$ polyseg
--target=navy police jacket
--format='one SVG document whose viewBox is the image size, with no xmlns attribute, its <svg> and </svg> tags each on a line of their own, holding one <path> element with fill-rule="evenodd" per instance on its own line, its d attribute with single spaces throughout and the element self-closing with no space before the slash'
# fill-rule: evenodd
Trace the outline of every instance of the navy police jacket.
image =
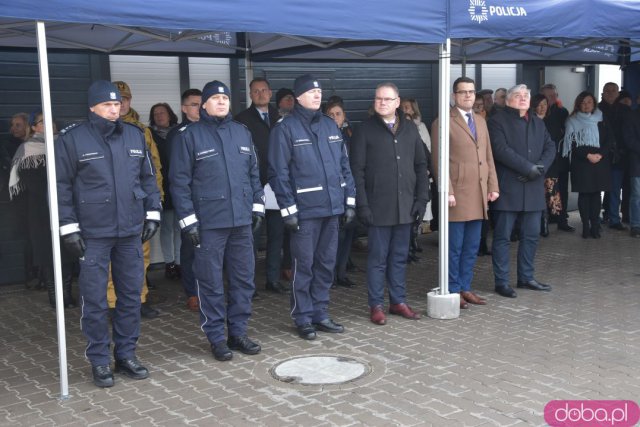
<svg viewBox="0 0 640 427">
<path fill-rule="evenodd" d="M 146 146 L 144 135 L 140 129 L 119 119 L 113 122 L 90 112 L 89 121 L 68 127 L 61 132 L 55 143 L 56 168 L 60 231 L 61 236 L 80 231 L 85 238 L 106 238 L 127 237 L 141 234 L 145 219 L 160 221 L 161 202 L 154 171 Z"/>
<path fill-rule="evenodd" d="M 283 217 L 296 214 L 302 219 L 319 218 L 342 214 L 346 206 L 355 207 L 355 187 L 350 168 L 346 148 L 342 134 L 333 120 L 319 111 L 310 110 L 296 104 L 292 113 L 284 117 L 271 131 L 268 149 L 268 181 L 274 192 Z"/>
<path fill-rule="evenodd" d="M 258 163 L 250 132 L 244 125 L 232 120 L 230 113 L 223 120 L 207 115 L 207 111 L 201 108 L 199 121 L 182 128 L 178 131 L 171 154 L 170 189 L 174 207 L 179 219 L 179 223 L 183 231 L 197 225 L 202 229 L 216 229 L 243 226 L 251 224 L 253 214 L 264 215 L 264 194 L 259 178 Z"/>
</svg>

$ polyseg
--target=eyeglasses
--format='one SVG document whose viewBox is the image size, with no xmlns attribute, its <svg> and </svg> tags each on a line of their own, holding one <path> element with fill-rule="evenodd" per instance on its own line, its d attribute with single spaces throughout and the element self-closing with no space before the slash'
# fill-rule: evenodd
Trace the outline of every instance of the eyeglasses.
<svg viewBox="0 0 640 427">
<path fill-rule="evenodd" d="M 189 104 L 183 104 L 183 106 L 190 107 L 194 107 L 192 108 L 198 107 L 201 105 L 198 103 L 191 103 Z"/>
<path fill-rule="evenodd" d="M 43 123 L 43 119 L 39 120 L 34 123 L 34 126 L 39 124 L 42 123 Z"/>
<path fill-rule="evenodd" d="M 477 92 L 474 90 L 457 90 L 459 91 L 454 92 L 459 95 L 473 95 Z"/>
<path fill-rule="evenodd" d="M 395 98 L 390 98 L 384 97 L 386 98 L 375 97 L 375 102 L 382 103 L 389 103 L 394 101 L 398 99 L 397 97 Z"/>
</svg>

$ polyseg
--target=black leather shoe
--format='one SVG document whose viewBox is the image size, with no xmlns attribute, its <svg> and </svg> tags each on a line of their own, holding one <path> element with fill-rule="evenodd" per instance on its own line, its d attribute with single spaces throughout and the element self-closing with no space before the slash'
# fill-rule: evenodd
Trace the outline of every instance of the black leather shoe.
<svg viewBox="0 0 640 427">
<path fill-rule="evenodd" d="M 543 291 L 551 291 L 551 286 L 546 284 L 543 284 L 538 282 L 534 279 L 531 280 L 526 282 L 518 282 L 517 284 L 517 288 L 523 288 L 532 290 Z"/>
<path fill-rule="evenodd" d="M 96 386 L 104 388 L 108 387 L 112 387 L 114 384 L 114 378 L 113 373 L 109 365 L 103 366 L 93 366 L 92 369 L 93 381 Z"/>
<path fill-rule="evenodd" d="M 314 327 L 311 323 L 305 323 L 307 324 L 297 325 L 296 327 L 299 335 L 301 339 L 302 338 L 306 340 L 314 340 L 316 337 L 316 331 Z"/>
<path fill-rule="evenodd" d="M 557 227 L 558 230 L 568 232 L 573 232 L 575 231 L 575 227 L 572 226 L 567 223 L 559 223 Z"/>
<path fill-rule="evenodd" d="M 224 340 L 219 342 L 211 345 L 212 354 L 216 360 L 221 361 L 228 361 L 232 359 L 233 355 L 232 351 L 231 351 Z"/>
<path fill-rule="evenodd" d="M 314 323 L 313 325 L 315 329 L 323 332 L 332 333 L 340 333 L 344 332 L 344 327 L 341 325 L 336 323 L 331 319 L 326 319 L 318 323 Z"/>
<path fill-rule="evenodd" d="M 516 298 L 517 294 L 515 290 L 514 290 L 509 286 L 498 286 L 500 287 L 495 287 L 495 292 L 500 295 L 504 297 L 511 298 Z"/>
<path fill-rule="evenodd" d="M 148 370 L 135 358 L 129 359 L 124 359 L 116 360 L 115 367 L 115 371 L 124 375 L 130 378 L 138 380 L 148 378 L 149 374 Z"/>
<path fill-rule="evenodd" d="M 609 228 L 612 229 L 620 231 L 626 231 L 627 229 L 628 228 L 621 223 L 615 223 L 609 225 Z"/>
<path fill-rule="evenodd" d="M 158 317 L 159 313 L 157 310 L 150 306 L 151 305 L 147 302 L 142 304 L 140 310 L 142 318 L 151 319 Z"/>
<path fill-rule="evenodd" d="M 343 279 L 337 279 L 335 283 L 338 286 L 349 288 L 356 286 L 356 283 L 350 280 L 350 279 L 346 277 Z"/>
<path fill-rule="evenodd" d="M 230 336 L 227 341 L 228 347 L 232 350 L 237 350 L 245 354 L 250 355 L 254 355 L 260 353 L 261 349 L 261 346 L 251 340 L 246 336 Z"/>
<path fill-rule="evenodd" d="M 290 290 L 288 286 L 283 284 L 278 281 L 274 282 L 267 282 L 264 288 L 268 291 L 280 294 L 289 294 Z"/>
</svg>

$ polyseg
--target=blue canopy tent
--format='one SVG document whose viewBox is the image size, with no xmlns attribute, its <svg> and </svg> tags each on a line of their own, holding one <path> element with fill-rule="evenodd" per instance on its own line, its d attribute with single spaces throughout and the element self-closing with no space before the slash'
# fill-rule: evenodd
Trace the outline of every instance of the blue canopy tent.
<svg viewBox="0 0 640 427">
<path fill-rule="evenodd" d="M 318 3 L 284 0 L 264 5 L 251 0 L 229 2 L 205 0 L 185 0 L 179 3 L 159 1 L 151 5 L 122 0 L 115 0 L 106 4 L 76 0 L 24 0 L 19 2 L 0 0 L 0 46 L 38 48 L 41 70 L 42 101 L 48 142 L 53 139 L 46 48 L 89 49 L 109 53 L 115 52 L 205 54 L 211 56 L 251 56 L 255 59 L 399 60 L 440 60 L 440 94 L 441 176 L 448 176 L 448 114 L 443 114 L 449 107 L 449 60 L 489 62 L 562 59 L 590 62 L 626 62 L 639 51 L 640 29 L 640 0 L 542 0 L 534 3 L 509 0 L 447 0 L 420 2 L 399 0 L 391 4 L 378 0 L 345 2 L 340 0 L 328 0 Z M 57 313 L 60 354 L 61 395 L 68 395 L 63 305 L 58 304 Z M 447 227 L 441 227 L 440 270 L 441 292 L 446 293 L 447 271 Z M 54 165 L 50 162 L 48 172 L 52 230 L 56 230 L 58 223 Z M 448 211 L 446 207 L 447 180 L 442 181 L 440 222 L 446 225 Z M 54 239 L 57 297 L 61 299 L 58 239 Z M 53 158 L 53 144 L 47 144 L 47 156 Z"/>
<path fill-rule="evenodd" d="M 388 4 L 380 0 L 356 1 L 346 4 L 339 0 L 330 0 L 320 3 L 311 3 L 288 0 L 279 1 L 258 9 L 256 1 L 214 2 L 207 0 L 183 0 L 177 8 L 175 3 L 161 2 L 151 5 L 120 0 L 113 1 L 108 4 L 75 0 L 28 0 L 16 3 L 2 0 L 0 4 L 0 45 L 17 47 L 34 47 L 34 35 L 37 39 L 45 130 L 47 157 L 54 158 L 51 104 L 48 74 L 47 45 L 44 21 L 49 21 L 50 46 L 80 49 L 93 49 L 105 52 L 136 49 L 153 52 L 157 49 L 172 50 L 187 53 L 192 51 L 205 52 L 212 56 L 221 54 L 238 55 L 274 44 L 280 49 L 302 44 L 338 43 L 344 39 L 429 43 L 439 43 L 445 40 L 446 18 L 446 5 L 445 1 L 427 2 L 418 7 L 410 0 L 395 2 L 393 14 L 384 13 Z M 68 382 L 63 304 L 57 304 L 56 312 L 58 333 L 61 394 L 63 398 L 68 397 Z M 49 161 L 47 169 L 49 197 L 51 209 L 50 225 L 52 230 L 58 230 L 57 195 L 55 181 L 55 164 Z M 56 299 L 62 301 L 59 240 L 54 238 L 52 243 L 55 261 Z M 37 21 L 35 35 L 32 21 Z M 238 32 L 253 32 L 249 36 Z M 309 37 L 324 39 L 309 41 Z"/>
</svg>

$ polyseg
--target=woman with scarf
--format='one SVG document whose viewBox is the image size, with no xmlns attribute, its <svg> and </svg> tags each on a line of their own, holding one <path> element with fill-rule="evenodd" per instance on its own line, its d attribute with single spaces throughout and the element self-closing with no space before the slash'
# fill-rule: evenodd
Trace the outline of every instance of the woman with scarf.
<svg viewBox="0 0 640 427">
<path fill-rule="evenodd" d="M 582 238 L 600 238 L 600 230 L 599 213 L 601 206 L 601 192 L 610 190 L 610 167 L 608 139 L 610 130 L 603 121 L 602 112 L 596 108 L 597 103 L 593 94 L 585 91 L 579 94 L 575 101 L 574 108 L 566 122 L 564 143 L 562 147 L 562 153 L 564 157 L 571 155 L 571 184 L 573 192 L 578 192 L 578 206 L 583 226 Z"/>
<path fill-rule="evenodd" d="M 24 193 L 27 201 L 27 217 L 28 231 L 34 266 L 39 267 L 41 278 L 47 289 L 50 305 L 55 308 L 55 286 L 53 268 L 52 237 L 50 228 L 49 207 L 46 168 L 46 159 L 43 114 L 39 109 L 30 114 L 26 141 L 19 146 L 12 160 L 9 183 L 9 192 L 12 199 L 18 195 Z M 73 263 L 61 244 L 63 289 L 63 303 L 65 308 L 73 308 L 76 304 L 72 296 Z"/>
</svg>

